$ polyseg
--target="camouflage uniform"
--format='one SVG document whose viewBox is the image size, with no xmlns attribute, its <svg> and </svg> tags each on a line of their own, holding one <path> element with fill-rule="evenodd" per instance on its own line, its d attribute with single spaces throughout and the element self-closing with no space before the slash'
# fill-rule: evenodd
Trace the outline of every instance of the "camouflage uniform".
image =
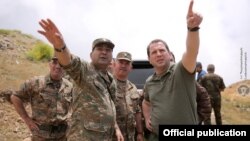
<svg viewBox="0 0 250 141">
<path fill-rule="evenodd" d="M 202 76 L 201 82 L 200 82 L 203 87 L 205 87 L 210 97 L 211 105 L 214 111 L 216 123 L 217 125 L 221 125 L 222 124 L 221 109 L 221 96 L 220 91 L 225 89 L 225 85 L 223 80 L 219 75 L 212 73 L 207 73 L 203 78 Z M 208 120 L 211 122 L 211 119 Z"/>
<path fill-rule="evenodd" d="M 137 89 L 135 85 L 128 80 L 123 82 L 116 79 L 117 85 L 117 93 L 115 102 L 117 117 L 116 115 L 116 120 L 118 124 L 123 136 L 125 141 L 134 141 L 135 135 L 136 124 L 135 115 L 136 113 L 141 112 L 141 111 L 139 103 L 139 99 L 140 97 L 137 91 Z M 117 139 L 115 135 L 113 135 L 113 141 L 116 141 Z"/>
<path fill-rule="evenodd" d="M 14 92 L 15 94 L 15 91 L 11 89 L 7 89 L 3 90 L 0 90 L 0 99 L 1 97 L 4 102 L 6 101 L 10 103 L 11 103 L 10 97 Z"/>
<path fill-rule="evenodd" d="M 37 141 L 53 140 L 54 141 L 59 140 L 57 141 L 62 141 L 66 140 L 67 119 L 70 115 L 68 110 L 72 100 L 72 90 L 73 86 L 72 83 L 65 79 L 64 78 L 56 82 L 51 80 L 50 75 L 44 76 L 38 76 L 26 81 L 21 86 L 20 90 L 15 93 L 14 95 L 20 98 L 24 102 L 28 102 L 31 104 L 32 116 L 31 116 L 34 121 L 38 123 L 39 131 L 32 131 L 32 140 Z"/>
<path fill-rule="evenodd" d="M 108 79 L 92 65 L 84 61 L 81 61 L 79 57 L 72 56 L 72 61 L 68 66 L 64 66 L 65 71 L 69 74 L 74 81 L 75 87 L 73 91 L 72 117 L 70 123 L 70 128 L 68 134 L 68 141 L 111 141 L 114 130 L 115 118 L 116 113 L 115 110 L 115 106 L 112 99 L 115 99 L 116 88 L 116 84 L 112 76 L 108 72 Z"/>
<path fill-rule="evenodd" d="M 205 88 L 203 87 L 198 83 L 196 83 L 196 87 L 197 97 L 196 96 L 197 104 L 197 109 L 199 120 L 199 125 L 203 124 L 206 125 L 211 125 L 211 105 L 209 96 Z"/>
</svg>

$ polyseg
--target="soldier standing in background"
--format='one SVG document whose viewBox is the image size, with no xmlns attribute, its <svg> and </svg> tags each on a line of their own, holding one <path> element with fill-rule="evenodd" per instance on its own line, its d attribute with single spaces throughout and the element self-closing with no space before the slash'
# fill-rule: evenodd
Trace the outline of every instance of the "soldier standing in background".
<svg viewBox="0 0 250 141">
<path fill-rule="evenodd" d="M 132 70 L 132 58 L 130 53 L 126 52 L 119 52 L 117 56 L 115 61 L 113 63 L 113 74 L 115 79 L 117 83 L 117 93 L 115 103 L 116 106 L 117 122 L 121 131 L 125 141 L 134 141 L 135 139 L 135 134 L 137 130 L 137 141 L 143 141 L 143 131 L 142 124 L 141 109 L 139 104 L 140 96 L 138 93 L 136 86 L 131 82 L 128 79 L 129 72 Z M 114 136 L 112 141 L 116 141 L 116 137 Z M 134 130 L 137 129 L 136 131 Z"/>
<path fill-rule="evenodd" d="M 207 68 L 207 72 L 209 72 L 201 78 L 200 84 L 204 87 L 205 87 L 210 97 L 211 104 L 212 108 L 214 111 L 216 124 L 218 125 L 222 125 L 221 108 L 221 90 L 222 92 L 225 88 L 225 85 L 222 77 L 214 73 L 215 71 L 215 67 L 213 64 L 209 64 Z M 211 119 L 208 120 L 211 122 Z"/>
<path fill-rule="evenodd" d="M 49 140 L 58 141 L 67 141 L 66 135 L 66 131 L 68 127 L 67 121 L 71 114 L 69 111 L 69 108 L 72 101 L 72 90 L 73 86 L 71 82 L 66 79 L 62 78 L 64 73 L 63 69 L 61 67 L 58 62 L 58 59 L 54 57 L 49 63 L 50 70 L 50 74 L 45 76 L 35 77 L 29 80 L 25 81 L 21 86 L 19 90 L 11 96 L 11 100 L 17 112 L 31 131 L 32 135 L 31 137 L 32 141 L 45 141 Z M 24 107 L 24 103 L 30 103 L 32 112 L 31 118 L 28 114 Z"/>
<path fill-rule="evenodd" d="M 204 69 L 203 71 L 202 64 L 201 62 L 197 62 L 196 65 L 196 71 L 198 74 L 197 73 L 197 77 L 196 81 L 199 82 L 202 77 L 207 73 Z"/>
</svg>

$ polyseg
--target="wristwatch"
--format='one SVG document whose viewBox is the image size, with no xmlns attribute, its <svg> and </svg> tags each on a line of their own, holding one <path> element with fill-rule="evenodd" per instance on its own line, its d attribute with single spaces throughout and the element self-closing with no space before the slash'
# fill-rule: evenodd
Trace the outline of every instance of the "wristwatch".
<svg viewBox="0 0 250 141">
<path fill-rule="evenodd" d="M 62 52 L 66 49 L 66 45 L 65 44 L 62 48 L 58 49 L 59 48 L 54 48 L 54 50 L 58 52 Z"/>
<path fill-rule="evenodd" d="M 193 27 L 193 28 L 188 27 L 188 31 L 193 32 L 195 32 L 199 30 L 201 28 L 197 27 Z"/>
</svg>

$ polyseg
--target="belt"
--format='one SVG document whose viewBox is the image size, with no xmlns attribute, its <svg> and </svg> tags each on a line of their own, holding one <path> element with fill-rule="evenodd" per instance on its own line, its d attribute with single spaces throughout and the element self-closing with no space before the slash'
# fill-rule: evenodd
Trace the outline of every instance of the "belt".
<svg viewBox="0 0 250 141">
<path fill-rule="evenodd" d="M 42 125 L 38 125 L 39 129 L 41 130 L 48 131 L 52 133 L 58 132 L 57 133 L 61 132 L 65 132 L 66 131 L 68 126 L 66 125 L 68 124 L 51 125 L 53 124 L 40 124 Z"/>
</svg>

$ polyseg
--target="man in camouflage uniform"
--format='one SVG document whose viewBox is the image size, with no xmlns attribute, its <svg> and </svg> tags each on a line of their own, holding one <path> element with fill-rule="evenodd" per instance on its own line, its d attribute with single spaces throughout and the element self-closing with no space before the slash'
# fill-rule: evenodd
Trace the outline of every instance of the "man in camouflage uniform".
<svg viewBox="0 0 250 141">
<path fill-rule="evenodd" d="M 203 87 L 205 87 L 210 97 L 211 104 L 212 108 L 214 111 L 216 123 L 217 125 L 221 125 L 222 124 L 221 109 L 221 93 L 219 93 L 225 89 L 225 85 L 222 77 L 216 74 L 214 74 L 215 68 L 216 67 L 212 64 L 209 64 L 207 68 L 207 72 L 209 72 L 203 77 L 202 78 L 200 82 Z M 211 122 L 211 119 L 208 120 Z"/>
<path fill-rule="evenodd" d="M 141 114 L 141 109 L 139 104 L 140 96 L 137 91 L 136 87 L 133 83 L 128 80 L 128 75 L 129 73 L 132 69 L 132 58 L 130 53 L 126 52 L 119 52 L 117 56 L 115 61 L 113 63 L 113 72 L 115 79 L 117 83 L 117 93 L 115 102 L 117 118 L 117 122 L 121 131 L 125 141 L 134 141 L 135 139 L 135 129 L 137 129 L 137 141 L 142 141 L 143 139 L 143 132 Z M 116 141 L 116 137 L 114 136 L 112 141 Z"/>
<path fill-rule="evenodd" d="M 72 99 L 72 90 L 73 86 L 71 82 L 66 79 L 62 78 L 64 72 L 63 71 L 58 62 L 57 58 L 54 57 L 49 63 L 50 70 L 50 74 L 43 76 L 38 76 L 24 82 L 21 86 L 19 90 L 11 96 L 11 100 L 17 112 L 24 121 L 30 130 L 32 134 L 31 141 L 46 141 L 50 140 L 57 141 L 66 141 L 67 120 L 70 115 L 69 109 Z M 30 103 L 32 112 L 32 114 L 30 117 L 24 107 L 24 103 Z"/>
<path fill-rule="evenodd" d="M 59 62 L 74 81 L 74 87 L 72 109 L 72 117 L 70 123 L 70 128 L 68 134 L 68 141 L 108 141 L 112 140 L 114 130 L 119 141 L 123 141 L 123 138 L 118 126 L 116 123 L 116 115 L 115 106 L 112 100 L 115 100 L 116 84 L 111 74 L 107 70 L 112 58 L 113 49 L 115 45 L 108 39 L 104 38 L 99 38 L 93 41 L 92 46 L 92 51 L 90 55 L 92 61 L 93 62 L 89 63 L 70 53 L 69 49 L 67 48 L 63 39 L 62 35 L 56 26 L 50 19 L 44 20 L 42 19 L 39 23 L 44 31 L 37 31 L 48 39 L 53 46 L 55 50 L 55 54 L 58 58 Z"/>
</svg>

